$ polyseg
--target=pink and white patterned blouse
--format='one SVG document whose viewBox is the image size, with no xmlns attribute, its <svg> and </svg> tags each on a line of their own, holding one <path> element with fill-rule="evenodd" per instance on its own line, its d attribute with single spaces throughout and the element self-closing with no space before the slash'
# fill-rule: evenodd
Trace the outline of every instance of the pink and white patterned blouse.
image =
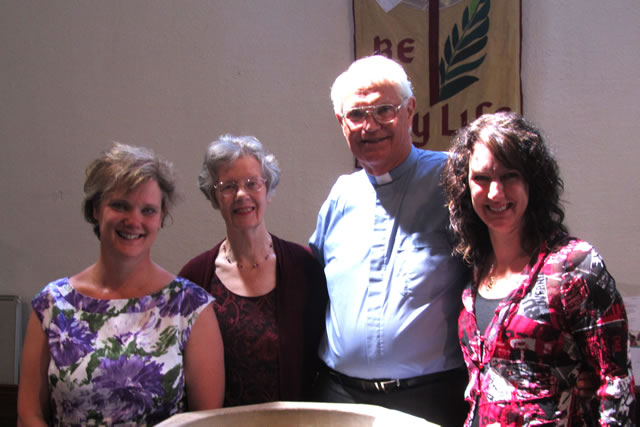
<svg viewBox="0 0 640 427">
<path fill-rule="evenodd" d="M 473 309 L 478 286 L 471 284 L 463 291 L 463 309 L 459 318 L 459 338 L 471 379 L 464 396 L 471 405 L 471 412 L 464 426 L 472 425 L 473 414 L 477 412 L 479 426 L 497 425 L 504 426 L 536 425 L 579 426 L 588 425 L 633 426 L 634 384 L 628 350 L 628 325 L 623 301 L 601 257 L 587 242 L 565 236 L 549 248 L 544 245 L 535 264 L 526 268 L 523 283 L 499 304 L 484 334 L 478 330 Z M 587 401 L 578 396 L 576 385 L 579 373 L 589 368 L 598 373 L 601 383 L 594 398 Z"/>
</svg>

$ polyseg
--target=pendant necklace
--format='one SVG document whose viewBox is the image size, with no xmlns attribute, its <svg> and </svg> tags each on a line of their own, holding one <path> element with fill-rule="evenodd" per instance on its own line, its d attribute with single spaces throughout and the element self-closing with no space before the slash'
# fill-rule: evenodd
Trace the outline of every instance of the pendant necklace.
<svg viewBox="0 0 640 427">
<path fill-rule="evenodd" d="M 494 275 L 495 271 L 495 263 L 492 263 L 492 265 L 489 271 L 489 280 L 487 284 L 486 285 L 489 290 L 492 290 L 496 283 L 496 280 Z"/>
</svg>

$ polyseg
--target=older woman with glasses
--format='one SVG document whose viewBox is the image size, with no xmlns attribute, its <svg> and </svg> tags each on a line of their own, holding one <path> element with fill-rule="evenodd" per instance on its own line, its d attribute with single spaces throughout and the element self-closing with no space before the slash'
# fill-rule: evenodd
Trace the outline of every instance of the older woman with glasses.
<svg viewBox="0 0 640 427">
<path fill-rule="evenodd" d="M 226 380 L 225 407 L 281 400 L 307 400 L 314 373 L 318 367 L 317 348 L 324 329 L 324 315 L 327 299 L 325 278 L 321 267 L 308 250 L 294 243 L 283 240 L 269 233 L 264 222 L 265 211 L 279 182 L 280 172 L 276 158 L 265 150 L 255 137 L 224 135 L 208 146 L 199 177 L 200 189 L 215 209 L 220 211 L 226 226 L 226 237 L 211 249 L 197 256 L 185 265 L 179 274 L 203 287 L 216 298 L 214 303 L 224 343 Z"/>
</svg>

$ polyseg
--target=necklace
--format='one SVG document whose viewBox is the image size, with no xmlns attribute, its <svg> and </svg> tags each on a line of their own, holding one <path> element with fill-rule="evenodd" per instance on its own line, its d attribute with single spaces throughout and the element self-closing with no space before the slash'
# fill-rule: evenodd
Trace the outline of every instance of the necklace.
<svg viewBox="0 0 640 427">
<path fill-rule="evenodd" d="M 491 267 L 489 271 L 489 279 L 488 283 L 486 283 L 488 290 L 492 290 L 496 283 L 496 280 L 494 275 L 495 271 L 495 263 L 492 263 Z"/>
<path fill-rule="evenodd" d="M 496 265 L 494 261 L 489 270 L 488 274 L 488 278 L 485 283 L 488 290 L 491 291 L 496 284 L 497 280 L 495 276 Z M 501 280 L 513 284 L 520 281 L 522 277 L 522 273 L 518 274 L 515 274 L 507 272 L 507 273 L 503 275 Z"/>
<path fill-rule="evenodd" d="M 487 287 L 487 289 L 492 290 L 493 288 L 496 284 L 496 276 L 494 276 L 494 275 L 496 271 L 496 264 L 495 262 L 491 264 L 491 268 L 489 269 L 488 278 L 489 279 L 485 284 Z"/>
<path fill-rule="evenodd" d="M 259 267 L 260 263 L 266 261 L 272 253 L 273 244 L 270 240 L 267 253 L 263 260 L 259 262 L 255 262 L 251 264 L 251 269 L 256 269 Z M 224 252 L 226 261 L 230 264 L 234 264 L 230 256 L 229 257 L 230 251 L 230 247 L 226 246 L 227 240 L 222 244 L 222 248 Z M 244 265 L 236 261 L 237 266 L 239 270 L 243 270 L 245 267 Z"/>
</svg>

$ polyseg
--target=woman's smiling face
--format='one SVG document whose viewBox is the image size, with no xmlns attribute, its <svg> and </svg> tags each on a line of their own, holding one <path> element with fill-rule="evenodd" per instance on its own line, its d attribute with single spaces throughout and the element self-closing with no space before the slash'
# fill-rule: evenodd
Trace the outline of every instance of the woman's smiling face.
<svg viewBox="0 0 640 427">
<path fill-rule="evenodd" d="M 474 146 L 469 163 L 469 186 L 473 208 L 482 221 L 486 224 L 492 237 L 500 235 L 510 235 L 514 233 L 519 237 L 524 225 L 524 217 L 528 204 L 529 195 L 528 186 L 521 174 L 518 170 L 508 168 L 497 160 L 484 142 L 479 141 Z"/>
<path fill-rule="evenodd" d="M 250 228 L 262 226 L 266 207 L 269 201 L 266 184 L 261 186 L 257 191 L 249 191 L 242 183 L 246 182 L 248 178 L 263 179 L 261 164 L 253 156 L 248 155 L 239 158 L 231 164 L 225 167 L 221 167 L 218 173 L 218 181 L 224 183 L 235 182 L 237 185 L 237 190 L 234 194 L 225 195 L 216 190 L 216 197 L 220 207 L 220 211 L 226 224 L 227 228 Z"/>
<path fill-rule="evenodd" d="M 117 189 L 104 196 L 94 214 L 99 226 L 101 246 L 104 250 L 112 251 L 121 255 L 136 257 L 141 255 L 149 256 L 152 245 L 162 225 L 163 212 L 162 207 L 162 193 L 156 181 L 152 179 L 148 179 L 131 190 Z"/>
</svg>

